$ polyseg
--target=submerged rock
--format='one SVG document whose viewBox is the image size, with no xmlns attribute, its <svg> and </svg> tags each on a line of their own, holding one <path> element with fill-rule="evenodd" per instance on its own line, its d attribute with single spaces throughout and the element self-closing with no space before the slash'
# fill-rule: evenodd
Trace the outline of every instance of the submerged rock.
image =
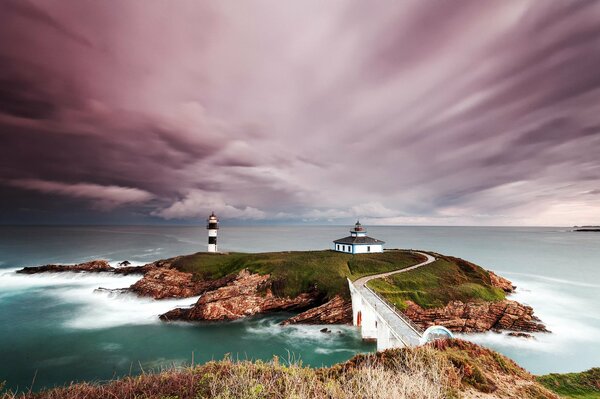
<svg viewBox="0 0 600 399">
<path fill-rule="evenodd" d="M 167 321 L 180 320 L 198 321 L 203 320 L 233 320 L 252 315 L 276 311 L 300 309 L 304 309 L 314 304 L 317 299 L 316 293 L 303 293 L 294 298 L 284 298 L 274 296 L 270 288 L 270 275 L 253 274 L 246 270 L 241 270 L 229 284 L 203 294 L 191 308 L 178 308 L 170 311 L 160 316 L 161 320 Z"/>
<path fill-rule="evenodd" d="M 528 339 L 535 338 L 530 334 L 522 332 L 510 332 L 506 335 L 513 337 L 526 338 Z"/>
<path fill-rule="evenodd" d="M 281 325 L 296 324 L 352 324 L 352 303 L 348 300 L 344 299 L 338 295 L 326 303 L 317 307 L 308 310 L 282 322 Z"/>
</svg>

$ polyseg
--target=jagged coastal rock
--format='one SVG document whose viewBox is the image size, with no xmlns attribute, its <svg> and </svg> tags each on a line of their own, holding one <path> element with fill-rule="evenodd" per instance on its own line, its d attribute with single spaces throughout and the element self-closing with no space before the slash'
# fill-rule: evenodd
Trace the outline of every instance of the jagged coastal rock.
<svg viewBox="0 0 600 399">
<path fill-rule="evenodd" d="M 275 311 L 306 309 L 317 302 L 317 294 L 303 293 L 294 298 L 283 298 L 274 296 L 270 288 L 270 275 L 253 274 L 245 269 L 240 271 L 230 284 L 204 294 L 198 300 L 191 308 L 178 308 L 161 315 L 160 318 L 165 321 L 180 320 L 196 321 L 205 320 L 233 320 L 243 317 Z"/>
<path fill-rule="evenodd" d="M 95 260 L 91 261 L 73 265 L 57 265 L 53 264 L 33 267 L 24 267 L 23 269 L 17 270 L 17 273 L 26 274 L 69 272 L 96 272 L 106 272 L 124 275 L 135 274 L 144 274 L 155 267 L 154 264 L 150 264 L 142 266 L 129 266 L 114 268 L 105 260 Z"/>
<path fill-rule="evenodd" d="M 352 303 L 338 295 L 324 304 L 308 310 L 282 322 L 281 325 L 296 324 L 352 324 Z"/>
<path fill-rule="evenodd" d="M 140 296 L 147 296 L 155 299 L 176 298 L 185 298 L 199 295 L 205 292 L 217 289 L 230 283 L 237 277 L 234 273 L 219 279 L 204 281 L 193 281 L 193 274 L 182 272 L 172 268 L 156 267 L 147 272 L 141 279 L 132 285 L 129 289 Z"/>
<path fill-rule="evenodd" d="M 72 265 L 57 265 L 53 264 L 36 267 L 26 267 L 17 271 L 17 273 L 28 274 L 33 274 L 45 272 L 111 272 L 115 270 L 106 260 L 94 260 L 93 261 Z"/>
<path fill-rule="evenodd" d="M 460 301 L 453 301 L 440 308 L 424 309 L 413 302 L 407 301 L 407 308 L 403 311 L 413 322 L 423 329 L 433 325 L 441 325 L 454 332 L 483 332 L 491 330 L 508 330 L 530 332 L 549 332 L 538 318 L 533 315 L 533 308 L 511 300 L 504 300 L 496 302 L 486 302 L 464 303 Z"/>
<path fill-rule="evenodd" d="M 492 271 L 488 271 L 490 277 L 491 283 L 494 286 L 500 288 L 506 292 L 507 293 L 513 293 L 516 288 L 517 287 L 512 284 L 512 282 L 505 278 L 497 275 L 493 272 Z"/>
</svg>

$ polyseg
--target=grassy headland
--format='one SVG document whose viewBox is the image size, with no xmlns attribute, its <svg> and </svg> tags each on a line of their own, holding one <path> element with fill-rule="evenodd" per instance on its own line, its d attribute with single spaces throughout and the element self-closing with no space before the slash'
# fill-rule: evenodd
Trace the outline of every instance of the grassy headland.
<svg viewBox="0 0 600 399">
<path fill-rule="evenodd" d="M 429 265 L 382 279 L 371 280 L 367 285 L 383 296 L 401 310 L 406 308 L 406 300 L 412 301 L 424 308 L 443 307 L 450 301 L 459 300 L 463 302 L 486 301 L 497 301 L 505 299 L 506 294 L 502 289 L 495 287 L 491 284 L 489 273 L 479 266 L 458 258 L 436 254 L 437 260 Z"/>
<path fill-rule="evenodd" d="M 275 295 L 292 297 L 316 289 L 328 300 L 338 294 L 348 299 L 349 295 L 346 278 L 353 280 L 368 274 L 374 274 L 408 267 L 423 261 L 423 257 L 410 251 L 394 250 L 379 253 L 354 255 L 328 250 L 322 251 L 302 251 L 259 253 L 234 253 L 220 254 L 198 253 L 172 259 L 172 265 L 180 271 L 192 273 L 197 280 L 206 280 L 215 279 L 246 269 L 254 273 L 271 275 L 272 288 Z"/>
<path fill-rule="evenodd" d="M 550 374 L 538 377 L 538 381 L 547 388 L 566 398 L 581 399 L 596 399 L 600 398 L 600 368 L 593 368 L 587 371 L 577 373 L 555 374 Z"/>
<path fill-rule="evenodd" d="M 431 399 L 484 397 L 489 398 L 555 399 L 554 395 L 538 383 L 533 376 L 509 359 L 497 353 L 468 342 L 458 340 L 436 341 L 424 347 L 398 349 L 355 357 L 347 362 L 328 368 L 314 369 L 295 363 L 290 364 L 275 359 L 271 362 L 235 362 L 227 359 L 198 366 L 172 370 L 160 373 L 128 377 L 105 384 L 81 383 L 36 393 L 14 394 L 6 393 L 2 399 L 98 399 L 111 398 L 130 399 L 141 398 L 148 399 L 245 398 L 249 399 L 310 398 L 314 399 L 337 398 L 398 398 L 427 398 Z"/>
</svg>

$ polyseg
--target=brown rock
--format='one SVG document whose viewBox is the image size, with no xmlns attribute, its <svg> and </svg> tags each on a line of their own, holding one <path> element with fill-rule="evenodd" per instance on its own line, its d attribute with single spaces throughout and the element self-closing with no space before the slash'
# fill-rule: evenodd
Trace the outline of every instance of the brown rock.
<svg viewBox="0 0 600 399">
<path fill-rule="evenodd" d="M 510 332 L 506 335 L 514 337 L 528 338 L 526 339 L 534 338 L 531 334 L 520 332 Z"/>
<path fill-rule="evenodd" d="M 492 330 L 507 330 L 533 332 L 549 332 L 534 314 L 532 308 L 510 300 L 502 300 L 504 301 L 491 302 L 464 303 L 460 301 L 454 301 L 441 308 L 424 309 L 413 302 L 406 301 L 408 305 L 404 312 L 410 319 L 423 329 L 433 325 L 442 325 L 454 332 L 482 332 Z"/>
<path fill-rule="evenodd" d="M 235 274 L 228 275 L 220 279 L 205 281 L 193 281 L 193 274 L 182 272 L 164 265 L 161 268 L 154 266 L 146 273 L 142 279 L 130 286 L 130 290 L 141 296 L 148 296 L 155 299 L 174 298 L 183 298 L 200 295 L 205 292 L 219 288 L 231 282 L 236 278 Z"/>
<path fill-rule="evenodd" d="M 352 305 L 350 301 L 344 299 L 338 295 L 326 303 L 317 307 L 308 310 L 282 322 L 281 325 L 296 324 L 352 324 Z"/>
<path fill-rule="evenodd" d="M 505 278 L 497 275 L 491 271 L 488 271 L 490 276 L 491 284 L 496 287 L 503 289 L 505 292 L 510 293 L 514 292 L 516 286 L 513 285 L 512 282 Z"/>
<path fill-rule="evenodd" d="M 175 320 L 232 320 L 261 313 L 284 310 L 303 309 L 308 307 L 316 301 L 316 294 L 308 293 L 303 293 L 294 298 L 283 298 L 274 296 L 270 289 L 270 275 L 251 274 L 248 270 L 242 270 L 231 283 L 215 290 L 207 292 L 201 296 L 193 307 L 187 309 L 183 308 L 174 309 L 160 316 L 162 320 L 168 321 Z"/>
<path fill-rule="evenodd" d="M 17 271 L 17 273 L 30 274 L 35 274 L 45 272 L 111 272 L 115 269 L 109 265 L 107 261 L 103 260 L 93 260 L 93 261 L 72 265 L 57 265 L 53 264 L 49 265 L 34 267 L 26 267 Z"/>
<path fill-rule="evenodd" d="M 93 260 L 93 261 L 72 265 L 58 265 L 54 264 L 34 267 L 26 267 L 17 271 L 17 273 L 29 274 L 33 274 L 49 272 L 108 272 L 125 275 L 134 274 L 144 274 L 157 267 L 156 262 L 142 266 L 131 266 L 114 268 L 105 260 Z"/>
</svg>

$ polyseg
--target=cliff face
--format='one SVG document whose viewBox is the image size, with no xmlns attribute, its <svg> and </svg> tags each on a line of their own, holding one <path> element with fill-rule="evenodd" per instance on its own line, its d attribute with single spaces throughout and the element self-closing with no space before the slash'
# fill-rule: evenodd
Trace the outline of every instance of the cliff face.
<svg viewBox="0 0 600 399">
<path fill-rule="evenodd" d="M 273 296 L 270 287 L 270 275 L 251 274 L 248 270 L 241 270 L 229 284 L 215 290 L 207 292 L 199 298 L 192 308 L 178 308 L 161 315 L 160 318 L 165 321 L 178 320 L 232 320 L 261 313 L 266 313 L 275 311 L 305 309 L 317 302 L 317 294 L 303 293 L 294 298 L 284 298 Z"/>
<path fill-rule="evenodd" d="M 458 301 L 454 301 L 441 308 L 425 309 L 410 301 L 406 301 L 408 306 L 404 313 L 423 330 L 432 325 L 442 325 L 454 332 L 483 332 L 498 329 L 531 332 L 549 332 L 546 328 L 534 314 L 532 308 L 510 300 L 504 300 L 497 302 L 465 303 Z"/>
<path fill-rule="evenodd" d="M 340 296 L 336 296 L 326 303 L 317 307 L 308 310 L 282 322 L 281 325 L 296 324 L 352 324 L 352 303 L 349 301 L 344 299 Z"/>
</svg>

